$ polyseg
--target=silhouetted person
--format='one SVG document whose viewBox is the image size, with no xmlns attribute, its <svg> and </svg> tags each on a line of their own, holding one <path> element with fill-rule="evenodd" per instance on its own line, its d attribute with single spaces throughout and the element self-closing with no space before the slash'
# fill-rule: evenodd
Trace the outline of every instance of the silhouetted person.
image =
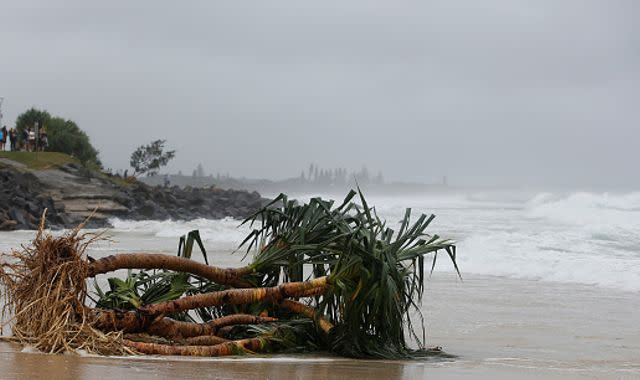
<svg viewBox="0 0 640 380">
<path fill-rule="evenodd" d="M 13 128 L 11 128 L 9 132 L 10 148 L 11 151 L 15 151 L 17 150 L 16 146 L 17 144 L 17 133 L 15 129 Z"/>
<path fill-rule="evenodd" d="M 48 147 L 48 136 L 45 128 L 44 127 L 40 129 L 40 134 L 38 142 L 39 147 L 38 151 L 45 151 Z"/>
<path fill-rule="evenodd" d="M 20 150 L 28 151 L 29 149 L 29 145 L 28 147 L 29 141 L 29 134 L 30 128 L 24 128 L 22 132 L 22 138 Z"/>
<path fill-rule="evenodd" d="M 7 134 L 8 132 L 6 126 L 2 126 L 4 127 L 0 128 L 0 151 L 4 151 L 5 150 L 5 146 L 7 139 Z"/>
<path fill-rule="evenodd" d="M 34 130 L 30 127 L 29 126 L 27 135 L 28 141 L 27 150 L 32 152 L 36 150 L 36 134 Z"/>
</svg>

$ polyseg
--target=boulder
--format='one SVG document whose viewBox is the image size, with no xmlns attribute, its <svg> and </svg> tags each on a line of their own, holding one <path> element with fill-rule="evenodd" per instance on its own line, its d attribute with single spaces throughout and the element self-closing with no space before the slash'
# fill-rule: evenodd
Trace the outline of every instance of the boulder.
<svg viewBox="0 0 640 380">
<path fill-rule="evenodd" d="M 136 211 L 140 214 L 150 219 L 154 219 L 154 215 L 157 213 L 158 207 L 155 202 L 151 201 L 152 200 L 148 200 L 144 202 L 144 204 Z"/>
<path fill-rule="evenodd" d="M 14 208 L 9 211 L 9 215 L 10 219 L 14 220 L 16 223 L 17 228 L 26 228 L 29 224 L 26 218 L 25 212 L 22 210 L 15 208 Z"/>
<path fill-rule="evenodd" d="M 4 220 L 1 222 L 0 223 L 0 231 L 8 231 L 16 229 L 16 227 L 18 223 L 14 220 L 8 219 L 9 220 Z"/>
</svg>

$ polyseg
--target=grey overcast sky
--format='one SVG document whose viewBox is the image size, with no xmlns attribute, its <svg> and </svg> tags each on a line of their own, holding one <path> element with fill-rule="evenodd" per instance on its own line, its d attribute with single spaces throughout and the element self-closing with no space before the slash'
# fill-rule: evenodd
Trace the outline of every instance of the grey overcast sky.
<svg viewBox="0 0 640 380">
<path fill-rule="evenodd" d="M 238 176 L 283 178 L 297 175 L 312 162 L 324 167 L 381 170 L 389 180 L 433 181 L 446 174 L 454 184 L 513 184 L 639 187 L 640 137 L 640 1 L 597 0 L 341 1 L 52 1 L 0 1 L 0 96 L 5 97 L 3 124 L 12 125 L 17 115 L 32 106 L 75 121 L 89 134 L 106 167 L 124 169 L 135 146 L 163 137 L 178 153 L 168 170 L 190 173 L 200 161 L 208 172 L 230 172 Z"/>
</svg>

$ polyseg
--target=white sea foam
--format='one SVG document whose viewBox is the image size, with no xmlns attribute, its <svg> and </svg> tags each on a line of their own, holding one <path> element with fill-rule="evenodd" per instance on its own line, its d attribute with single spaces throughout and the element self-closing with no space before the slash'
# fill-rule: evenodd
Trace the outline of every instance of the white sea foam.
<svg viewBox="0 0 640 380">
<path fill-rule="evenodd" d="M 640 193 L 614 194 L 579 193 L 565 194 L 542 193 L 533 196 L 522 193 L 479 192 L 474 194 L 400 197 L 372 197 L 367 200 L 392 225 L 403 217 L 406 207 L 412 207 L 414 216 L 423 213 L 435 213 L 437 218 L 430 227 L 430 232 L 454 238 L 458 241 L 459 266 L 462 272 L 561 282 L 574 282 L 634 291 L 640 291 Z M 247 227 L 238 227 L 239 221 L 231 219 L 215 220 L 197 219 L 189 222 L 155 221 L 132 222 L 114 219 L 113 224 L 117 233 L 145 234 L 161 238 L 176 238 L 193 229 L 199 229 L 207 244 L 214 247 L 231 248 L 239 244 L 249 231 Z M 452 270 L 450 263 L 443 257 L 436 270 Z M 306 200 L 309 196 L 297 197 Z"/>
<path fill-rule="evenodd" d="M 199 230 L 203 240 L 211 243 L 232 244 L 236 244 L 242 241 L 249 231 L 248 226 L 240 226 L 240 221 L 230 218 L 216 220 L 204 219 L 196 219 L 189 221 L 133 221 L 117 219 L 109 220 L 114 227 L 114 232 L 128 232 L 150 234 L 157 237 L 163 237 L 176 238 L 186 234 L 192 230 Z"/>
<path fill-rule="evenodd" d="M 459 248 L 461 269 L 469 272 L 523 278 L 532 278 L 549 281 L 582 283 L 633 291 L 640 291 L 640 193 L 616 194 L 575 193 L 564 195 L 545 193 L 536 196 L 524 204 L 521 212 L 513 211 L 507 225 L 501 226 L 503 212 L 496 210 L 494 215 L 488 214 L 484 222 L 461 239 Z M 488 226 L 495 228 L 486 232 Z"/>
<path fill-rule="evenodd" d="M 527 203 L 529 216 L 545 218 L 553 222 L 582 225 L 588 227 L 589 225 L 598 227 L 605 226 L 612 226 L 620 228 L 637 230 L 640 223 L 640 193 L 618 194 L 605 193 L 599 194 L 580 192 L 561 197 L 548 193 L 540 194 Z"/>
<path fill-rule="evenodd" d="M 372 198 L 368 200 L 385 217 L 391 222 L 399 220 L 407 206 L 414 208 L 414 214 L 434 212 L 437 217 L 430 227 L 430 232 L 455 238 L 458 242 L 459 265 L 462 272 L 542 280 L 547 281 L 580 283 L 640 292 L 640 193 L 578 193 L 562 194 L 544 193 L 533 195 L 524 193 L 480 192 L 474 194 L 443 196 L 431 196 L 400 198 Z M 436 269 L 451 271 L 451 264 L 443 257 Z"/>
<path fill-rule="evenodd" d="M 459 264 L 462 272 L 552 281 L 580 283 L 640 292 L 640 193 L 577 193 L 563 194 L 545 193 L 534 195 L 519 193 L 479 193 L 473 194 L 437 196 L 387 197 L 371 197 L 367 200 L 392 225 L 402 218 L 406 207 L 412 207 L 415 216 L 421 213 L 435 213 L 437 217 L 429 228 L 429 232 L 457 239 Z M 110 251 L 152 250 L 174 252 L 178 238 L 190 230 L 199 229 L 209 251 L 233 250 L 249 232 L 248 226 L 239 227 L 240 221 L 232 219 L 213 220 L 197 219 L 190 221 L 129 221 L 114 219 L 112 233 L 118 243 L 101 245 L 93 249 L 100 254 Z M 0 240 L 0 247 L 9 248 L 16 247 L 25 242 L 32 233 L 20 232 L 3 233 Z M 217 255 L 215 260 L 221 260 L 227 265 L 231 265 L 243 255 Z M 449 262 L 443 256 L 435 270 L 453 271 Z"/>
</svg>

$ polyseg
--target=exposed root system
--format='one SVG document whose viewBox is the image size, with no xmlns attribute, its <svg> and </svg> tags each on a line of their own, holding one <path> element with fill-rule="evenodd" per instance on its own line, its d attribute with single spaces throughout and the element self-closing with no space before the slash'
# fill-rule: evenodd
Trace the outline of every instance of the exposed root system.
<svg viewBox="0 0 640 380">
<path fill-rule="evenodd" d="M 96 328 L 94 314 L 85 306 L 87 269 L 84 252 L 88 245 L 101 237 L 97 235 L 79 234 L 79 227 L 60 237 L 56 237 L 44 232 L 44 217 L 33 243 L 20 250 L 14 250 L 4 257 L 5 261 L 0 264 L 0 280 L 4 302 L 2 319 L 12 324 L 13 334 L 17 341 L 34 347 L 44 352 L 53 353 L 81 350 L 102 354 L 122 354 L 130 352 L 122 343 L 121 332 L 103 332 Z"/>
</svg>

